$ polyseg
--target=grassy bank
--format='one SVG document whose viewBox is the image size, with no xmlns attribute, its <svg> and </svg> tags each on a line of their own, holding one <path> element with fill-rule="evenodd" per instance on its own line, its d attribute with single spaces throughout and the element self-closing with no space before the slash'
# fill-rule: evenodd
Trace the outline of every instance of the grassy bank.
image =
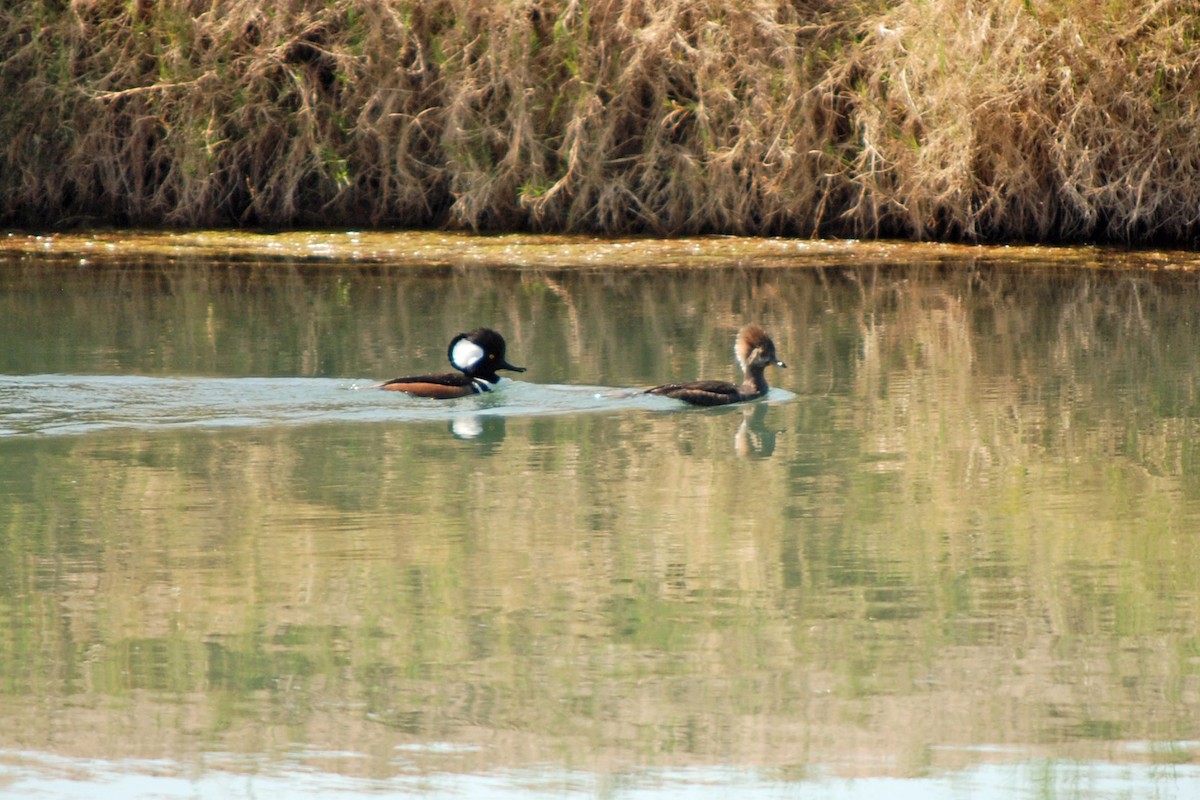
<svg viewBox="0 0 1200 800">
<path fill-rule="evenodd" d="M 0 9 L 0 205 L 0 224 L 34 226 L 110 223 L 125 225 L 422 226 L 560 231 L 888 236 L 958 239 L 1189 241 L 1200 218 L 1200 17 L 1196 2 L 1115 3 L 960 0 L 826 2 L 505 0 L 300 0 L 271 4 L 256 0 L 75 0 L 33 0 Z"/>
</svg>

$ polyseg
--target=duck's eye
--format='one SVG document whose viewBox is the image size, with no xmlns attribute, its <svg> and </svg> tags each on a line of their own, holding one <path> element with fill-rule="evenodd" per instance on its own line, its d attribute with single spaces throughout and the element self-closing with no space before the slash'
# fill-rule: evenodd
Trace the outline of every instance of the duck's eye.
<svg viewBox="0 0 1200 800">
<path fill-rule="evenodd" d="M 496 357 L 494 353 L 488 355 L 489 360 L 494 360 Z"/>
</svg>

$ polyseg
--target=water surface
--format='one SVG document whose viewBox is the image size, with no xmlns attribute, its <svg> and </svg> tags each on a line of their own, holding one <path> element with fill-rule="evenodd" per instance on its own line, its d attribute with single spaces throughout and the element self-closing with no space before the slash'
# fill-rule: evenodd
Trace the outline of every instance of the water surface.
<svg viewBox="0 0 1200 800">
<path fill-rule="evenodd" d="M 445 238 L 343 234 L 207 237 L 10 239 L 0 280 L 0 612 L 2 616 L 0 778 L 11 797 L 503 796 L 558 797 L 1193 797 L 1199 789 L 1200 639 L 1199 282 L 1186 254 L 897 247 L 734 240 L 642 243 Z M 448 338 L 483 323 L 504 332 L 512 361 L 530 368 L 488 395 L 441 403 L 370 390 L 376 380 L 444 367 Z M 697 410 L 628 390 L 666 380 L 733 377 L 732 335 L 750 319 L 769 328 L 789 369 L 768 372 L 775 388 L 764 403 Z"/>
</svg>

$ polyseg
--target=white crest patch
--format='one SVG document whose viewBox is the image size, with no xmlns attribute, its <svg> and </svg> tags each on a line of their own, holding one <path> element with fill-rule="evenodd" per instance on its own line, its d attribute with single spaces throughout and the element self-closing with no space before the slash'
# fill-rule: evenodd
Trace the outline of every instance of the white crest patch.
<svg viewBox="0 0 1200 800">
<path fill-rule="evenodd" d="M 451 360 L 454 366 L 460 370 L 469 371 L 478 365 L 485 355 L 485 351 L 476 343 L 464 338 L 458 341 L 452 349 Z"/>
</svg>

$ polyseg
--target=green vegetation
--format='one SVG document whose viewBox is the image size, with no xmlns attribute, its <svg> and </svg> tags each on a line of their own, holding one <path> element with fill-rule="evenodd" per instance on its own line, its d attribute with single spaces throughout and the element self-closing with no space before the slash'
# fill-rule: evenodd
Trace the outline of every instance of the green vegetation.
<svg viewBox="0 0 1200 800">
<path fill-rule="evenodd" d="M 943 239 L 1188 241 L 1199 231 L 1200 173 L 1200 20 L 1191 1 L 1030 3 L 1022 0 L 612 2 L 608 0 L 300 0 L 282 5 L 253 1 L 33 0 L 0 9 L 0 142 L 0 224 L 37 227 L 105 223 L 132 225 L 389 226 L 665 234 L 706 233 L 885 236 Z"/>
</svg>

